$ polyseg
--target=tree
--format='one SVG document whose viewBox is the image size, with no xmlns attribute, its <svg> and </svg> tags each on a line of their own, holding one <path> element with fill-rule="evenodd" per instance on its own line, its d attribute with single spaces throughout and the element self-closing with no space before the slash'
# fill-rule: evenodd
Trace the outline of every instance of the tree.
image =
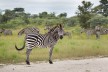
<svg viewBox="0 0 108 72">
<path fill-rule="evenodd" d="M 100 14 L 101 14 L 106 17 L 108 16 L 108 0 L 100 0 L 100 5 L 96 6 L 93 10 L 93 12 Z"/>
<path fill-rule="evenodd" d="M 15 13 L 12 11 L 8 9 L 6 9 L 4 14 L 3 14 L 1 22 L 6 22 L 11 19 L 15 18 Z"/>
<path fill-rule="evenodd" d="M 103 16 L 104 15 L 97 15 L 95 16 L 89 20 L 88 21 L 89 25 L 90 23 L 91 28 L 96 28 L 94 27 L 98 25 L 101 26 L 108 26 L 108 18 Z"/>
<path fill-rule="evenodd" d="M 0 14 L 0 24 L 2 19 L 2 14 Z"/>
<path fill-rule="evenodd" d="M 46 18 L 48 15 L 48 13 L 46 12 L 41 12 L 43 13 L 39 13 L 39 17 L 42 18 Z"/>
<path fill-rule="evenodd" d="M 73 27 L 71 26 L 75 26 L 79 24 L 79 22 L 78 17 L 74 16 L 74 17 L 69 18 L 67 22 L 67 25 Z"/>
<path fill-rule="evenodd" d="M 15 9 L 12 11 L 16 12 L 20 12 L 18 13 L 22 12 L 21 13 L 25 11 L 24 8 L 14 8 Z"/>
<path fill-rule="evenodd" d="M 108 0 L 102 0 L 100 1 L 100 5 L 102 9 L 101 11 L 103 12 L 101 12 L 103 16 L 107 17 L 108 15 Z"/>
<path fill-rule="evenodd" d="M 102 9 L 101 5 L 97 5 L 99 6 L 95 6 L 92 10 L 93 13 L 100 14 L 102 13 Z"/>
<path fill-rule="evenodd" d="M 61 18 L 62 17 L 67 17 L 67 13 L 62 13 L 57 16 Z"/>
<path fill-rule="evenodd" d="M 90 2 L 82 1 L 82 6 L 79 5 L 78 8 L 78 12 L 76 12 L 76 13 L 78 17 L 80 22 L 80 26 L 84 28 L 89 28 L 90 26 L 91 25 L 86 22 L 90 19 L 91 19 L 92 13 L 92 8 L 90 8 L 94 5 Z"/>
<path fill-rule="evenodd" d="M 56 18 L 55 13 L 56 12 L 51 12 L 53 13 L 48 14 L 48 17 L 51 18 Z"/>
<path fill-rule="evenodd" d="M 32 13 L 31 18 L 38 18 L 38 15 L 37 14 L 33 14 Z"/>
</svg>

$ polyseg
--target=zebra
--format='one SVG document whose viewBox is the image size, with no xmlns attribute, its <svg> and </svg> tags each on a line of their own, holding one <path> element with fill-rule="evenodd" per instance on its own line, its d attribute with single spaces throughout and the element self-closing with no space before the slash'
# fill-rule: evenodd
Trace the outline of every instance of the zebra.
<svg viewBox="0 0 108 72">
<path fill-rule="evenodd" d="M 12 30 L 5 29 L 3 33 L 5 34 L 3 35 L 12 35 Z"/>
<path fill-rule="evenodd" d="M 0 28 L 0 33 L 2 33 L 6 36 L 7 35 L 12 35 L 12 30 L 2 28 L 1 30 Z"/>
<path fill-rule="evenodd" d="M 108 34 L 108 28 L 101 28 L 100 33 L 102 34 L 100 35 L 104 35 Z"/>
<path fill-rule="evenodd" d="M 49 63 L 52 64 L 53 64 L 52 59 L 52 54 L 54 46 L 57 42 L 58 40 L 63 38 L 64 31 L 62 25 L 60 24 L 50 29 L 47 33 L 43 34 L 38 33 L 36 34 L 30 34 L 26 35 L 23 46 L 22 48 L 17 48 L 16 44 L 15 46 L 16 50 L 20 51 L 20 50 L 24 49 L 25 45 L 26 42 L 27 51 L 26 49 L 26 64 L 30 65 L 29 58 L 30 53 L 34 47 L 48 48 L 47 47 L 49 48 Z"/>
<path fill-rule="evenodd" d="M 88 39 L 91 35 L 95 35 L 97 40 L 98 39 L 99 39 L 101 35 L 105 35 L 108 34 L 108 28 L 101 28 L 101 26 L 98 30 L 98 28 L 92 29 L 83 29 L 82 28 L 81 33 L 85 32 L 87 36 Z"/>
<path fill-rule="evenodd" d="M 39 29 L 34 27 L 27 27 L 25 28 L 20 31 L 19 30 L 18 36 L 21 36 L 23 34 L 27 34 L 25 35 L 35 33 L 39 33 Z"/>
<path fill-rule="evenodd" d="M 89 38 L 90 36 L 96 34 L 94 29 L 88 28 L 90 29 L 84 29 L 84 27 L 81 31 L 81 33 L 85 32 L 86 35 L 89 40 Z"/>
<path fill-rule="evenodd" d="M 96 39 L 100 39 L 101 29 L 100 25 L 96 25 L 98 26 L 95 26 L 95 29 Z"/>
<path fill-rule="evenodd" d="M 63 32 L 65 33 L 62 35 L 67 36 L 70 38 L 71 38 L 71 33 L 69 32 Z M 44 29 L 44 30 L 48 30 L 49 31 L 52 27 L 53 26 L 47 25 L 46 25 Z"/>
</svg>

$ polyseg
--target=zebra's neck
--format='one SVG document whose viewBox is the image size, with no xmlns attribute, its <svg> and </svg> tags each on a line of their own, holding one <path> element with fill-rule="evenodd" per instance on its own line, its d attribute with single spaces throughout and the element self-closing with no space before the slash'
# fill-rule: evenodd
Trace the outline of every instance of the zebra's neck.
<svg viewBox="0 0 108 72">
<path fill-rule="evenodd" d="M 57 42 L 59 38 L 58 33 L 54 33 L 50 34 L 52 33 L 46 33 L 48 34 L 44 34 L 44 45 L 45 47 L 54 46 Z"/>
<path fill-rule="evenodd" d="M 55 42 L 58 41 L 59 37 L 58 33 L 56 32 L 48 34 L 49 39 L 50 39 Z"/>
</svg>

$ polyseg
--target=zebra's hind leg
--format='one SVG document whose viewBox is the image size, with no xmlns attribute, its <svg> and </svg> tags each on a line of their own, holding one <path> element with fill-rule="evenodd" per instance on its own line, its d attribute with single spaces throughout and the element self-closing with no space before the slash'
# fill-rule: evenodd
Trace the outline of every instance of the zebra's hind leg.
<svg viewBox="0 0 108 72">
<path fill-rule="evenodd" d="M 33 50 L 31 49 L 27 49 L 26 54 L 26 58 L 27 56 L 26 60 L 26 64 L 30 65 L 29 58 L 30 52 Z"/>
<path fill-rule="evenodd" d="M 53 64 L 52 60 L 52 56 L 53 48 L 52 46 L 49 51 L 49 63 L 52 64 Z"/>
</svg>

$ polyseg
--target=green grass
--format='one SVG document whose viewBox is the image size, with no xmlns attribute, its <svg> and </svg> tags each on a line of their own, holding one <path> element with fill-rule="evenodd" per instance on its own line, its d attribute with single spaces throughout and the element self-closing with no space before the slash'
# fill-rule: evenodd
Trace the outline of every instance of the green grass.
<svg viewBox="0 0 108 72">
<path fill-rule="evenodd" d="M 95 36 L 91 36 L 88 40 L 84 34 L 82 35 L 75 33 L 77 34 L 72 34 L 72 38 L 68 38 L 67 36 L 62 39 L 64 40 L 59 40 L 57 44 L 55 46 L 53 52 L 53 59 L 67 59 L 81 57 L 98 56 L 103 56 L 108 55 L 108 36 L 106 35 L 101 36 L 101 39 L 97 40 L 96 41 Z M 18 29 L 13 31 L 13 35 L 11 36 L 0 36 L 0 63 L 11 63 L 24 62 L 26 58 L 25 51 L 26 53 L 26 47 L 25 49 L 21 51 L 17 51 L 15 48 L 15 44 L 19 47 L 21 47 L 23 45 L 24 37 L 25 36 L 21 36 L 20 39 L 17 35 L 18 31 L 20 31 L 20 29 Z M 34 62 L 39 61 L 48 61 L 48 55 L 49 57 L 48 53 L 49 49 L 47 48 L 34 48 L 31 53 L 30 58 L 30 60 Z M 44 33 L 43 27 L 41 27 L 41 33 Z M 70 31 L 71 33 L 72 29 L 67 30 L 65 31 Z"/>
</svg>

